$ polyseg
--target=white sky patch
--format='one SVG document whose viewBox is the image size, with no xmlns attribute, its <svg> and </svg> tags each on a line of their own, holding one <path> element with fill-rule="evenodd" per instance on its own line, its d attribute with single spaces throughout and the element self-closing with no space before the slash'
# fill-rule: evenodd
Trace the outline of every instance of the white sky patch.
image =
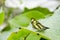
<svg viewBox="0 0 60 40">
<path fill-rule="evenodd" d="M 25 6 L 26 7 L 30 9 L 31 8 L 33 8 L 39 6 L 45 7 L 49 9 L 50 11 L 54 11 L 56 7 L 60 4 L 59 1 L 51 0 L 52 1 L 48 0 L 6 0 L 5 5 L 9 7 L 15 7 L 16 8 L 17 7 L 23 10 Z M 20 3 L 21 1 L 22 3 L 23 4 Z"/>
<path fill-rule="evenodd" d="M 6 6 L 9 7 L 15 7 L 13 8 L 19 7 L 20 3 L 19 0 L 6 0 L 5 3 Z"/>
</svg>

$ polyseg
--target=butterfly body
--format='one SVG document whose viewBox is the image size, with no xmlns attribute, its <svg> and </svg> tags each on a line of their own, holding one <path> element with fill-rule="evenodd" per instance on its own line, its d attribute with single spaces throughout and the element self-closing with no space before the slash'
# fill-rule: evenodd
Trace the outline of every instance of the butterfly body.
<svg viewBox="0 0 60 40">
<path fill-rule="evenodd" d="M 40 30 L 45 30 L 50 28 L 44 26 L 33 18 L 31 19 L 31 23 L 33 27 L 34 28 Z"/>
</svg>

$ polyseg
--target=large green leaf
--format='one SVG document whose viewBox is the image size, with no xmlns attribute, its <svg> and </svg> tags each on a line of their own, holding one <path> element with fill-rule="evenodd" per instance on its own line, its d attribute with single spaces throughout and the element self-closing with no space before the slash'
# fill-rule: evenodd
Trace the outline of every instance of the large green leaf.
<svg viewBox="0 0 60 40">
<path fill-rule="evenodd" d="M 44 36 L 41 34 L 33 32 L 29 30 L 22 28 L 24 29 L 21 29 L 17 32 L 14 33 L 14 31 L 8 38 L 8 40 L 44 40 L 42 39 L 47 40 L 51 40 L 45 36 Z"/>
<path fill-rule="evenodd" d="M 9 36 L 8 40 L 20 40 L 24 39 L 25 35 L 26 36 L 31 32 L 25 29 L 22 29 L 17 32 L 13 33 Z M 13 34 L 14 34 L 14 35 L 13 36 Z"/>
<path fill-rule="evenodd" d="M 47 9 L 48 8 L 37 7 L 36 8 L 30 9 L 25 8 L 25 9 L 22 13 L 22 14 L 17 16 L 11 20 L 9 20 L 9 23 L 12 24 L 10 25 L 14 27 L 15 24 L 15 28 L 17 25 L 17 27 L 24 26 L 28 26 L 30 22 L 31 18 L 34 18 L 38 20 L 39 19 L 45 18 L 47 16 L 45 15 L 54 14 Z"/>
<path fill-rule="evenodd" d="M 45 15 L 42 13 L 38 11 L 29 11 L 31 12 L 27 12 L 23 14 L 17 16 L 11 20 L 9 20 L 10 25 L 14 27 L 15 27 L 18 26 L 16 27 L 24 26 L 28 26 L 30 22 L 31 18 L 42 19 L 40 18 L 45 18 Z"/>
</svg>

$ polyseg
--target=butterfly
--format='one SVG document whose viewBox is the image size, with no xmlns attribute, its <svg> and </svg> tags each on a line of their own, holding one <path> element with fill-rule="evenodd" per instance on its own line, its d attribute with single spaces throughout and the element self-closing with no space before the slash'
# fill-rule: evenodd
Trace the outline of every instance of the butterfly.
<svg viewBox="0 0 60 40">
<path fill-rule="evenodd" d="M 36 20 L 37 19 L 31 18 L 31 23 L 33 27 L 34 28 L 40 30 L 45 30 L 50 28 L 46 27 Z"/>
</svg>

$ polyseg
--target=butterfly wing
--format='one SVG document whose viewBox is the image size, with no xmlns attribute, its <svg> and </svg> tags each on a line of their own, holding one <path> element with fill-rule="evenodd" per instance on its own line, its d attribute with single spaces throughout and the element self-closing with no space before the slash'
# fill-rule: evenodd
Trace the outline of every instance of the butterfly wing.
<svg viewBox="0 0 60 40">
<path fill-rule="evenodd" d="M 41 30 L 45 30 L 50 28 L 44 26 L 36 20 L 34 18 L 33 20 L 32 18 L 31 23 L 33 26 L 33 28 Z"/>
</svg>

